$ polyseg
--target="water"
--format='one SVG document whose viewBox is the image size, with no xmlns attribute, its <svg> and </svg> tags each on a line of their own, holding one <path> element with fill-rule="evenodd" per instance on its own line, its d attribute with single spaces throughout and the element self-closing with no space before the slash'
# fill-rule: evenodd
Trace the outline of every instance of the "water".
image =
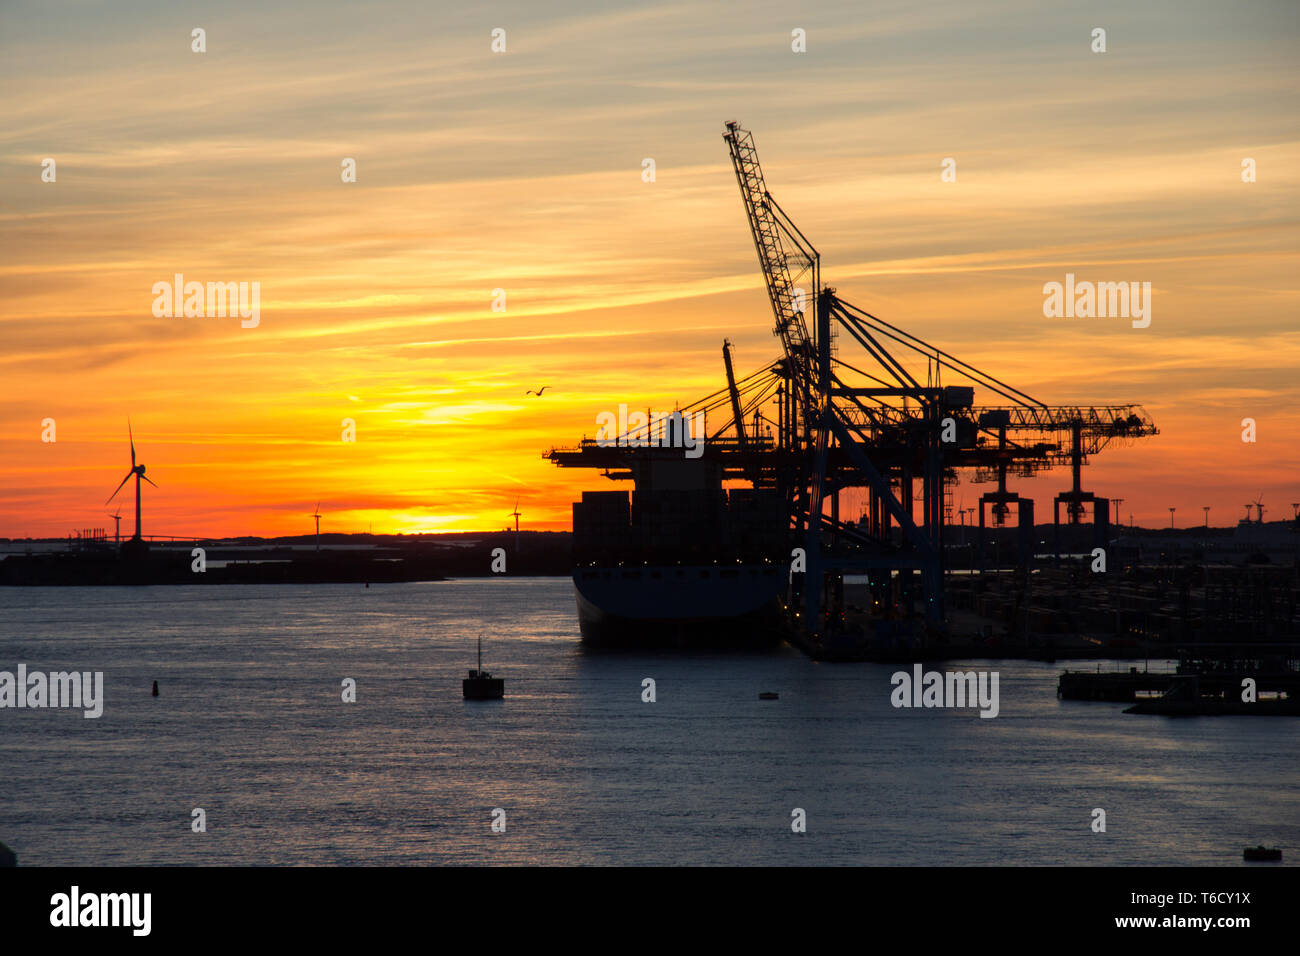
<svg viewBox="0 0 1300 956">
<path fill-rule="evenodd" d="M 71 710 L 0 710 L 0 835 L 25 865 L 542 863 L 549 864 L 1239 864 L 1243 845 L 1288 846 L 1288 864 L 1300 855 L 1300 725 L 1292 718 L 1172 719 L 1123 715 L 1121 704 L 1058 702 L 1054 692 L 1060 665 L 1012 661 L 972 663 L 1000 673 L 1000 715 L 890 707 L 892 665 L 812 663 L 788 648 L 753 655 L 589 654 L 579 645 L 571 584 L 565 579 L 482 579 L 421 584 L 0 589 L 0 670 L 103 670 L 106 708 L 97 721 Z M 482 632 L 486 667 L 506 678 L 507 701 L 466 703 L 459 688 Z M 807 833 L 791 833 L 791 810 L 806 810 Z M 341 702 L 341 681 L 357 680 L 357 703 Z M 192 809 L 206 810 L 207 833 L 191 832 Z M 1090 832 L 1095 807 L 1107 812 L 1107 833 Z M 506 833 L 491 833 L 492 809 L 505 809 Z M 640 700 L 645 677 L 656 679 L 657 703 Z M 779 702 L 757 700 L 767 689 L 781 693 Z"/>
</svg>

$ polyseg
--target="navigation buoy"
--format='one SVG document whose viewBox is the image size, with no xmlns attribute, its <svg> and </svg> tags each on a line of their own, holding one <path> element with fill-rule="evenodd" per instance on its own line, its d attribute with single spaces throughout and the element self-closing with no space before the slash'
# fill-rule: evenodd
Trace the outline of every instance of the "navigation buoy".
<svg viewBox="0 0 1300 956">
<path fill-rule="evenodd" d="M 154 679 L 152 689 L 152 697 L 159 697 L 159 691 L 158 684 L 157 680 Z"/>
</svg>

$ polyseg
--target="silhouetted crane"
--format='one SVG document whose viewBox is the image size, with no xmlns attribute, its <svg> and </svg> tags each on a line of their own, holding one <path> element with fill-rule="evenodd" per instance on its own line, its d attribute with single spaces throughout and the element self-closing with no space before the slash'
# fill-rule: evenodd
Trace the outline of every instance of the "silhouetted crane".
<svg viewBox="0 0 1300 956">
<path fill-rule="evenodd" d="M 1061 463 L 1072 466 L 1073 486 L 1056 497 L 1056 515 L 1065 503 L 1069 522 L 1077 523 L 1090 503 L 1094 514 L 1094 534 L 1105 544 L 1110 501 L 1081 489 L 1081 466 L 1101 449 L 1158 433 L 1140 405 L 1049 406 L 1009 384 L 842 299 L 821 281 L 820 254 L 768 192 L 751 133 L 728 121 L 724 134 L 781 345 L 781 355 L 760 370 L 738 380 L 730 366 L 731 344 L 725 341 L 726 386 L 682 409 L 684 414 L 721 410 L 731 418 L 710 431 L 701 467 L 715 469 L 723 481 L 744 479 L 785 506 L 791 543 L 804 548 L 806 571 L 793 577 L 792 607 L 809 633 L 820 633 L 833 601 L 822 602 L 824 587 L 837 588 L 844 574 L 867 571 L 886 588 L 893 577 L 909 609 L 918 597 L 930 625 L 943 621 L 943 539 L 945 499 L 960 469 L 974 469 L 974 481 L 997 481 L 997 490 L 981 496 L 978 507 L 982 564 L 986 504 L 999 525 L 1015 504 L 1020 530 L 1022 563 L 1033 555 L 1033 501 L 1007 489 L 1008 476 L 1027 477 Z M 561 467 L 599 468 L 611 479 L 632 479 L 647 472 L 652 453 L 629 444 L 586 440 L 575 449 L 552 448 L 545 456 Z M 841 491 L 866 489 L 865 521 L 840 521 Z M 993 405 L 975 405 L 975 388 L 993 394 Z M 943 384 L 945 373 L 962 384 Z"/>
</svg>

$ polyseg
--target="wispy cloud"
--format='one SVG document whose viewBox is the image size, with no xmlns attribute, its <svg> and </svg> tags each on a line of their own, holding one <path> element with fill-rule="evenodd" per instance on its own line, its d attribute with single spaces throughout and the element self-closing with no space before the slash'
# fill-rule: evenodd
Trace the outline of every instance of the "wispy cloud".
<svg viewBox="0 0 1300 956">
<path fill-rule="evenodd" d="M 1295 379 L 1300 135 L 1295 108 L 1295 6 L 1160 2 L 1081 11 L 1018 0 L 817 4 L 497 4 L 489 11 L 398 2 L 293 7 L 240 1 L 214 6 L 11 2 L 0 9 L 0 179 L 1 295 L 0 534 L 62 533 L 121 468 L 117 435 L 129 413 L 174 483 L 153 502 L 164 528 L 275 533 L 302 523 L 286 502 L 332 496 L 336 512 L 395 527 L 496 525 L 522 483 L 533 526 L 563 526 L 585 476 L 551 468 L 538 453 L 589 431 L 596 412 L 622 401 L 671 404 L 719 387 L 721 337 L 731 338 L 743 369 L 763 366 L 777 353 L 761 279 L 720 133 L 723 119 L 754 127 L 771 189 L 822 251 L 825 278 L 846 297 L 1049 400 L 1141 401 L 1160 412 L 1161 438 L 1094 463 L 1092 479 L 1130 482 L 1129 503 L 1153 509 L 1165 476 L 1253 453 L 1281 492 L 1298 462 L 1280 435 L 1300 433 Z M 1153 327 L 1043 319 L 1041 285 L 1066 273 L 1153 283 Z M 179 272 L 196 281 L 259 281 L 263 314 L 256 330 L 229 319 L 154 319 L 151 286 Z M 1232 424 L 1251 411 L 1262 417 L 1259 446 L 1233 447 Z M 1111 44 L 1105 56 L 1089 51 L 1090 30 L 1103 12 Z M 255 468 L 261 481 L 234 487 L 223 477 L 233 468 Z M 1226 502 L 1240 497 L 1231 468 L 1215 473 Z M 59 420 L 58 445 L 38 441 L 43 417 Z M 491 54 L 489 30 L 506 28 L 509 53 Z M 208 53 L 189 52 L 193 27 L 207 29 Z M 808 53 L 790 52 L 792 28 L 807 30 Z M 1240 162 L 1256 159 L 1259 182 L 1242 184 Z M 43 158 L 57 160 L 57 183 L 39 181 Z M 957 160 L 957 183 L 938 177 L 945 156 Z M 540 402 L 522 395 L 543 380 L 556 384 Z M 358 442 L 340 441 L 342 419 L 357 421 Z M 356 159 L 358 182 L 341 182 L 341 161 Z M 656 161 L 656 181 L 642 182 L 644 158 Z"/>
</svg>

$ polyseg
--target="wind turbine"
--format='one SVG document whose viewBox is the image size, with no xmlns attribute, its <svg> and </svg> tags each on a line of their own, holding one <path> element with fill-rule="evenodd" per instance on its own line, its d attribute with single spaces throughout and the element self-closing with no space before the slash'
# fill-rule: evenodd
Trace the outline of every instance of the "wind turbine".
<svg viewBox="0 0 1300 956">
<path fill-rule="evenodd" d="M 120 544 L 120 522 L 121 518 L 120 511 L 120 505 L 116 511 L 116 512 L 110 515 L 115 521 L 115 543 Z"/>
<path fill-rule="evenodd" d="M 517 554 L 519 551 L 519 521 L 521 514 L 518 510 L 519 500 L 517 496 L 517 500 L 513 510 L 508 516 L 514 517 L 515 521 L 515 550 Z"/>
<path fill-rule="evenodd" d="M 1208 516 L 1212 506 L 1202 506 L 1205 513 L 1205 526 L 1208 530 Z"/>
<path fill-rule="evenodd" d="M 316 537 L 315 544 L 315 550 L 319 552 L 319 523 L 322 516 L 319 512 L 320 503 L 319 501 L 311 516 L 315 518 L 315 533 Z"/>
<path fill-rule="evenodd" d="M 1263 525 L 1263 519 L 1264 507 L 1262 504 L 1262 491 L 1260 496 L 1258 496 L 1254 504 L 1257 509 L 1258 515 L 1258 522 Z"/>
<path fill-rule="evenodd" d="M 146 466 L 143 464 L 137 464 L 130 422 L 128 420 L 128 428 L 131 456 L 131 469 L 118 487 L 106 502 L 106 504 L 112 501 L 133 475 L 136 479 L 135 494 L 136 501 L 135 514 L 136 527 L 132 541 L 138 542 L 142 541 L 141 520 L 141 488 L 140 483 L 142 479 L 158 488 L 155 482 L 145 476 Z"/>
<path fill-rule="evenodd" d="M 1247 524 L 1251 523 L 1250 515 L 1250 511 L 1253 506 L 1253 503 L 1246 503 L 1244 506 L 1246 510 L 1246 513 L 1244 521 Z"/>
</svg>

